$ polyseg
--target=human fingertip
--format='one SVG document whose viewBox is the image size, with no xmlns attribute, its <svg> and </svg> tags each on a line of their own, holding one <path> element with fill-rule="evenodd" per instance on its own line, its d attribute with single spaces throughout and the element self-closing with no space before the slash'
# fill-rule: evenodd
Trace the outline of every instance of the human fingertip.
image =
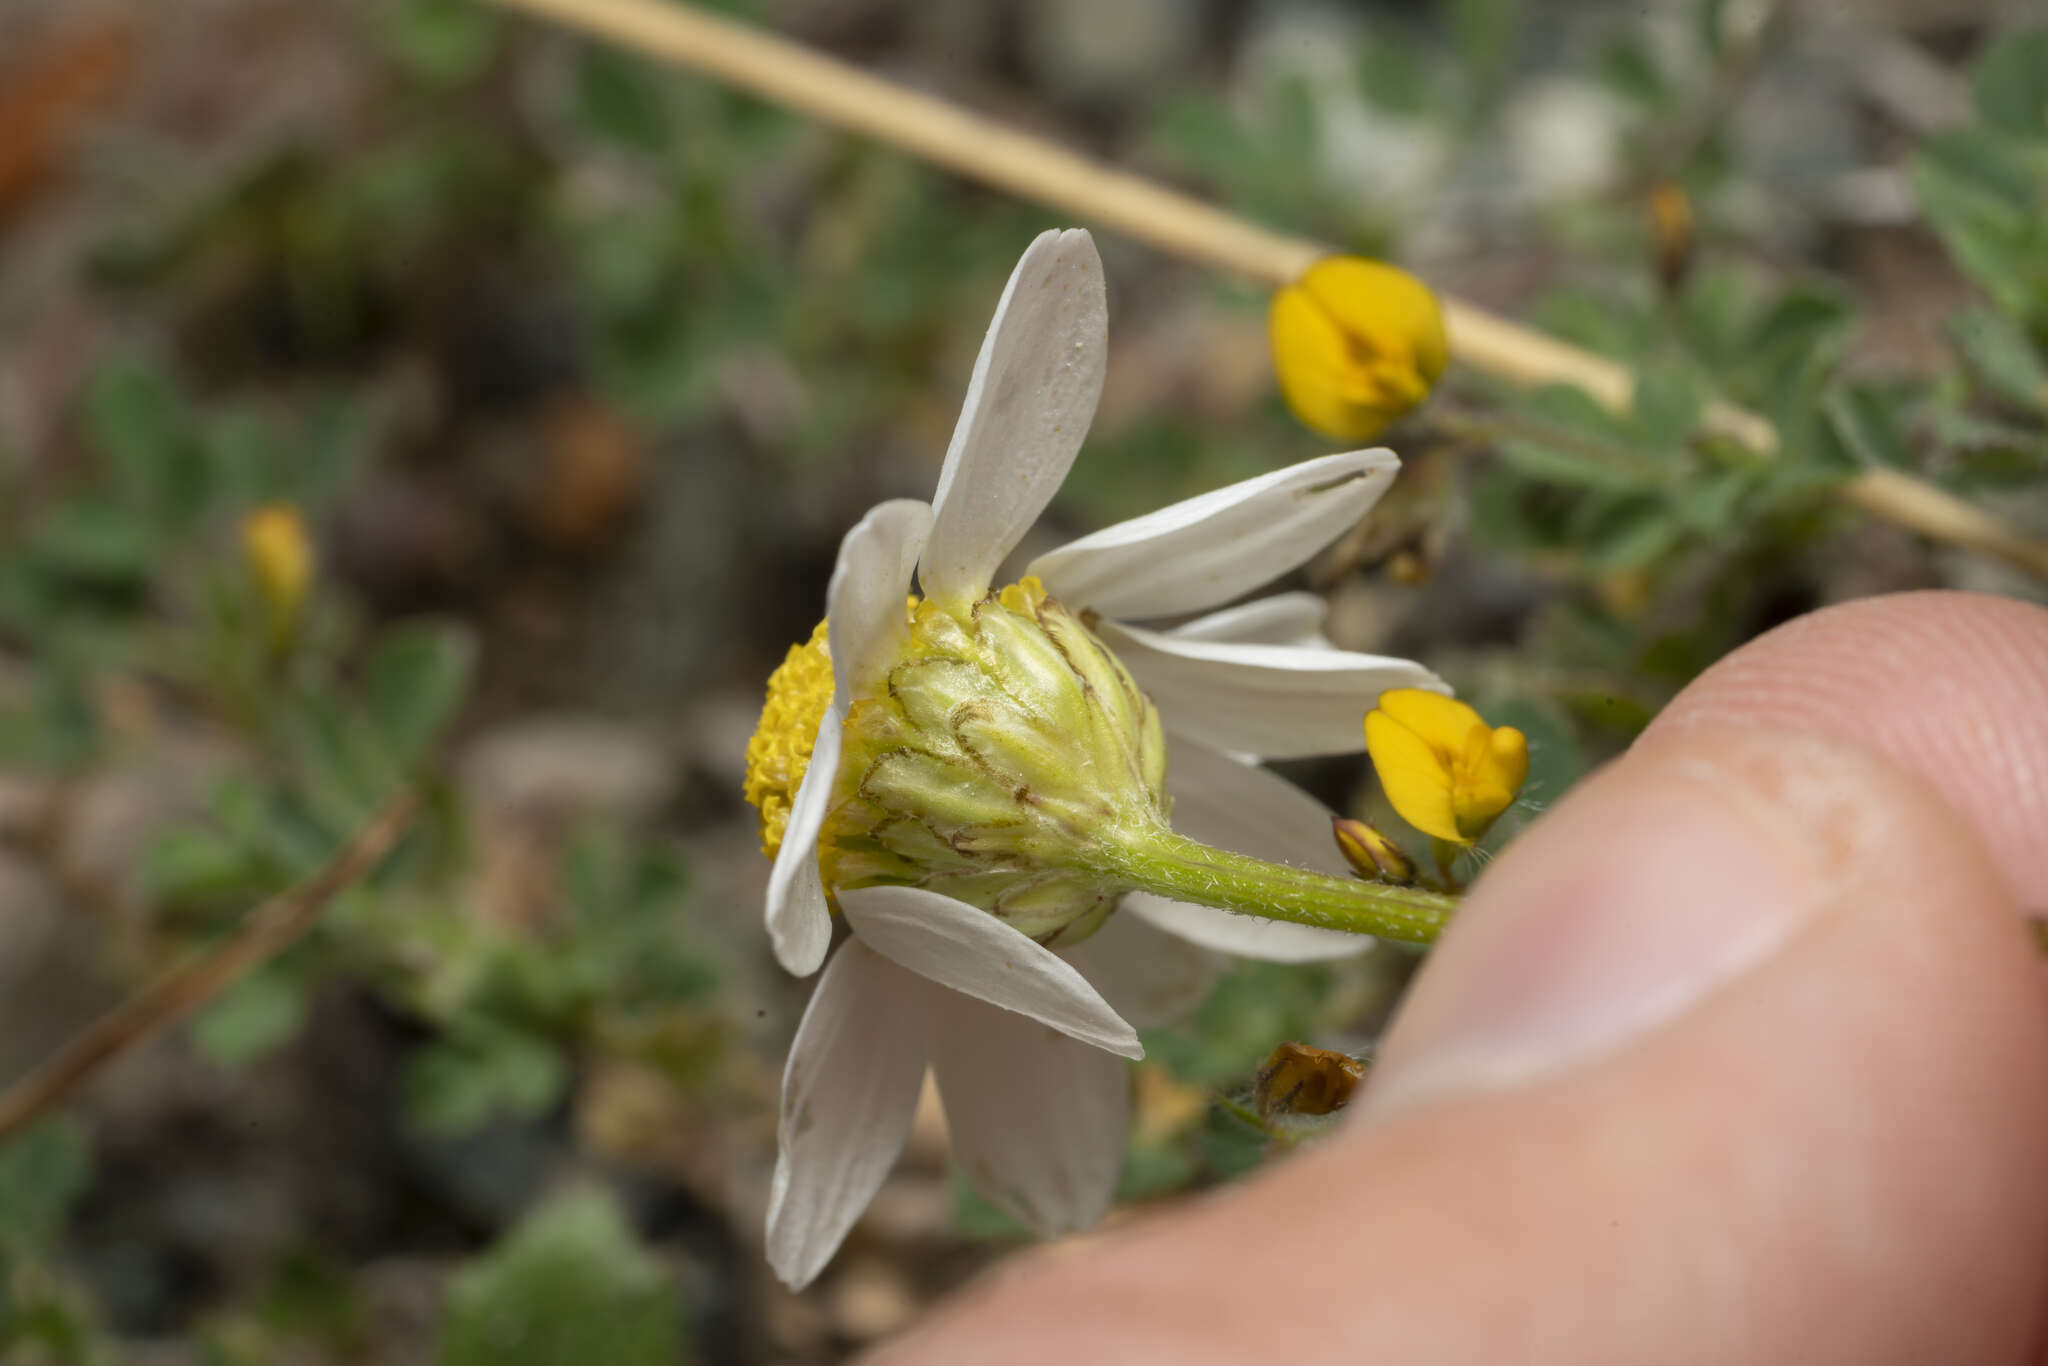
<svg viewBox="0 0 2048 1366">
<path fill-rule="evenodd" d="M 1931 797 L 1899 775 L 1876 776 L 1884 761 L 1837 741 L 1795 732 L 1699 730 L 1624 760 L 1584 785 L 1511 848 L 1477 885 L 1407 1002 L 1360 1112 L 1370 1120 L 1437 1093 L 1522 1083 L 1625 1045 L 1765 962 L 1816 919 L 1866 907 L 1852 893 L 1882 868 L 1919 879 L 1949 876 L 1951 863 L 1982 857 Z"/>
</svg>

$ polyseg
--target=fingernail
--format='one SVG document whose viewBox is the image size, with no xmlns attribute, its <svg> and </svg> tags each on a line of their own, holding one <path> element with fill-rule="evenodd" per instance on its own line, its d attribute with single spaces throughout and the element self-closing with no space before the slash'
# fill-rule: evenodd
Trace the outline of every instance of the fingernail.
<svg viewBox="0 0 2048 1366">
<path fill-rule="evenodd" d="M 1846 793 L 1830 793 L 1812 770 L 1798 774 L 1784 752 L 1755 754 L 1751 742 L 1730 740 L 1719 758 L 1695 746 L 1623 762 L 1584 785 L 1512 847 L 1481 879 L 1404 1002 L 1359 1111 L 1367 1120 L 1445 1094 L 1516 1085 L 1613 1051 L 1672 1019 L 1773 955 L 1827 904 L 1826 881 L 1811 843 Z"/>
</svg>

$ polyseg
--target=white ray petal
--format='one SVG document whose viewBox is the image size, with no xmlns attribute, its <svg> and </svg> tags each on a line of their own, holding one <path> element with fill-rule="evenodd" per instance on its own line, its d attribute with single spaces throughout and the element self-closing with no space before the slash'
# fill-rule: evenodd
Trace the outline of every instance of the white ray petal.
<svg viewBox="0 0 2048 1366">
<path fill-rule="evenodd" d="M 1265 860 L 1343 877 L 1352 873 L 1335 843 L 1331 829 L 1332 811 L 1306 791 L 1264 767 L 1240 761 L 1191 739 L 1178 737 L 1169 741 L 1167 791 L 1172 800 L 1171 822 L 1175 830 L 1201 842 Z"/>
<path fill-rule="evenodd" d="M 1155 703 L 1167 730 L 1196 738 L 1216 748 L 1277 758 L 1356 752 L 1364 749 L 1363 719 L 1382 691 L 1403 687 L 1450 691 L 1436 675 L 1413 661 L 1327 649 L 1187 640 L 1103 619 L 1095 629 Z"/>
<path fill-rule="evenodd" d="M 1268 770 L 1243 763 L 1182 737 L 1170 742 L 1167 787 L 1173 801 L 1172 823 L 1177 832 L 1207 844 L 1259 858 L 1340 876 L 1350 873 L 1331 836 L 1331 812 L 1309 795 Z M 1354 956 L 1372 947 L 1375 939 L 1184 903 L 1146 893 L 1127 894 L 1116 917 L 1131 916 L 1211 950 L 1268 961 L 1305 962 Z"/>
<path fill-rule="evenodd" d="M 933 499 L 934 522 L 918 575 L 925 595 L 948 602 L 970 601 L 984 594 L 996 569 L 1037 518 L 1062 483 L 1092 419 L 1101 390 L 1106 362 L 1106 299 L 1101 262 L 1087 231 L 1044 232 L 1028 247 L 1012 275 L 984 341 Z"/>
<path fill-rule="evenodd" d="M 901 499 L 884 502 L 873 507 L 842 541 L 828 589 L 829 648 L 834 670 L 833 707 L 843 716 L 852 700 L 869 692 L 899 652 L 908 632 L 905 607 L 915 569 L 932 521 L 931 507 L 916 500 Z"/>
<path fill-rule="evenodd" d="M 1149 618 L 1202 610 L 1229 601 L 1299 565 L 1357 522 L 1391 483 L 1400 461 L 1384 448 L 1316 458 L 1192 498 L 1099 531 L 1039 557 L 1029 568 L 1061 602 L 1116 617 Z"/>
<path fill-rule="evenodd" d="M 794 1290 L 810 1282 L 831 1258 L 893 1165 L 908 1133 L 925 1070 L 930 998 L 938 994 L 916 977 L 856 941 L 847 942 L 824 972 L 796 1034 L 784 1076 L 778 1154 L 766 1224 L 766 1252 L 776 1275 Z"/>
<path fill-rule="evenodd" d="M 830 916 L 820 873 L 817 845 L 830 800 L 840 752 L 843 711 L 835 704 L 822 718 L 805 775 L 795 796 L 769 880 L 766 901 L 766 925 L 777 961 L 789 972 L 802 977 L 815 971 L 824 960 L 831 938 Z"/>
<path fill-rule="evenodd" d="M 1326 649 L 1335 648 L 1322 631 L 1329 603 L 1319 595 L 1308 591 L 1292 591 L 1262 597 L 1189 620 L 1166 633 L 1181 640 L 1294 646 Z"/>
<path fill-rule="evenodd" d="M 870 947 L 940 985 L 1029 1017 L 1082 1042 L 1135 1059 L 1144 1055 L 1133 1030 L 1068 962 L 988 913 L 937 893 L 905 886 L 842 890 L 838 900 L 851 928 Z"/>
<path fill-rule="evenodd" d="M 974 1189 L 1044 1238 L 1086 1227 L 1100 1220 L 1112 1197 L 1121 1165 L 1130 1110 L 1128 1067 L 1121 1059 L 1057 1033 L 1030 1019 L 958 996 L 935 995 L 931 1055 L 956 1160 Z"/>
<path fill-rule="evenodd" d="M 1163 933 L 1140 918 L 1116 913 L 1083 942 L 1059 953 L 1080 970 L 1125 1020 L 1140 1029 L 1170 1023 L 1191 1013 L 1202 1002 L 1224 965 L 1217 957 L 1182 937 Z"/>
</svg>

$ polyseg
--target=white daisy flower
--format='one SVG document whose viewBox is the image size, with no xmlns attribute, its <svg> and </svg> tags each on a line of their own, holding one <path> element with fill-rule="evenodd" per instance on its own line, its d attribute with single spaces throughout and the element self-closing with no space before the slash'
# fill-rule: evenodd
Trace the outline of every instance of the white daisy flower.
<svg viewBox="0 0 2048 1366">
<path fill-rule="evenodd" d="M 1362 717 L 1383 690 L 1444 686 L 1417 663 L 1337 650 L 1321 635 L 1321 600 L 1299 592 L 1216 609 L 1303 562 L 1356 522 L 1389 484 L 1399 462 L 1384 449 L 1333 455 L 1260 476 L 1085 537 L 1033 560 L 1019 584 L 992 594 L 993 576 L 1059 488 L 1086 432 L 1103 384 L 1107 319 L 1101 264 L 1086 231 L 1045 232 L 1019 260 L 985 339 L 931 505 L 904 499 L 878 505 L 844 539 L 828 592 L 828 622 L 778 670 L 750 756 L 750 785 L 774 859 L 765 918 L 779 961 L 801 975 L 825 961 L 834 901 L 855 934 L 826 969 L 799 1029 L 785 1076 L 779 1157 L 768 1223 L 768 1256 L 785 1282 L 806 1284 L 829 1259 L 900 1151 L 927 1065 L 935 1070 L 960 1166 L 981 1193 L 1043 1235 L 1088 1225 L 1106 1209 L 1120 1162 L 1128 1106 L 1122 1058 L 1143 1056 L 1132 1025 L 1158 1022 L 1198 1002 L 1216 970 L 1210 950 L 1290 962 L 1357 954 L 1373 942 L 1363 935 L 1244 913 L 1277 908 L 1305 884 L 1351 887 L 1322 805 L 1249 759 L 1360 751 Z M 1212 890 L 1216 850 L 1265 875 L 1233 898 Z M 1130 623 L 1203 614 L 1167 631 Z M 914 577 L 925 601 L 906 613 Z"/>
</svg>

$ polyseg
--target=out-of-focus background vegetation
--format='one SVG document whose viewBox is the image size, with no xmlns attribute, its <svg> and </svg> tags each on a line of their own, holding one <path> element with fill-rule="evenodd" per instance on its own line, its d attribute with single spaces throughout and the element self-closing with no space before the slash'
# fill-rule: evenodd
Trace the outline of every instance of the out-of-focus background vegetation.
<svg viewBox="0 0 2048 1366">
<path fill-rule="evenodd" d="M 897 1327 L 1018 1240 L 948 1174 L 935 1113 L 826 1278 L 801 1298 L 775 1287 L 758 1254 L 780 1063 L 806 991 L 774 970 L 757 926 L 765 870 L 739 780 L 765 674 L 815 622 L 838 537 L 877 497 L 928 494 L 980 335 L 1016 253 L 1051 218 L 713 86 L 460 0 L 10 0 L 0 11 L 0 1082 L 18 1076 L 108 1005 L 314 867 L 408 781 L 426 801 L 399 853 L 294 947 L 0 1152 L 0 1360 L 58 1363 L 824 1362 Z M 1847 513 L 1827 492 L 1860 468 L 1901 466 L 2048 534 L 2048 36 L 2022 31 L 2026 2 L 1051 0 L 754 0 L 718 8 L 1299 232 L 1402 261 L 1437 284 L 1642 367 L 1636 412 L 1612 418 L 1569 389 L 1516 396 L 1462 372 L 1389 439 L 1409 464 L 1379 513 L 1308 569 L 1341 644 L 1422 657 L 1535 741 L 1531 812 L 1620 745 L 1689 677 L 1747 637 L 1828 600 L 1935 584 L 2039 596 L 2039 583 Z M 1261 294 L 1105 235 L 1113 327 L 1109 390 L 1047 539 L 1329 449 L 1289 420 L 1269 378 Z M 1263 1159 L 1268 1139 L 1223 1108 L 1282 1039 L 1364 1050 L 1405 963 L 1382 953 L 1348 966 L 1234 971 L 1191 1023 L 1149 1035 L 1124 1196 L 1140 1203 L 1225 1179 Z M 1785 447 L 1766 459 L 1695 429 L 1714 395 L 1769 413 Z M 1289 769 L 1331 802 L 1370 813 L 1376 800 L 1362 759 Z M 290 570 L 296 524 L 316 562 L 302 588 Z"/>
</svg>

